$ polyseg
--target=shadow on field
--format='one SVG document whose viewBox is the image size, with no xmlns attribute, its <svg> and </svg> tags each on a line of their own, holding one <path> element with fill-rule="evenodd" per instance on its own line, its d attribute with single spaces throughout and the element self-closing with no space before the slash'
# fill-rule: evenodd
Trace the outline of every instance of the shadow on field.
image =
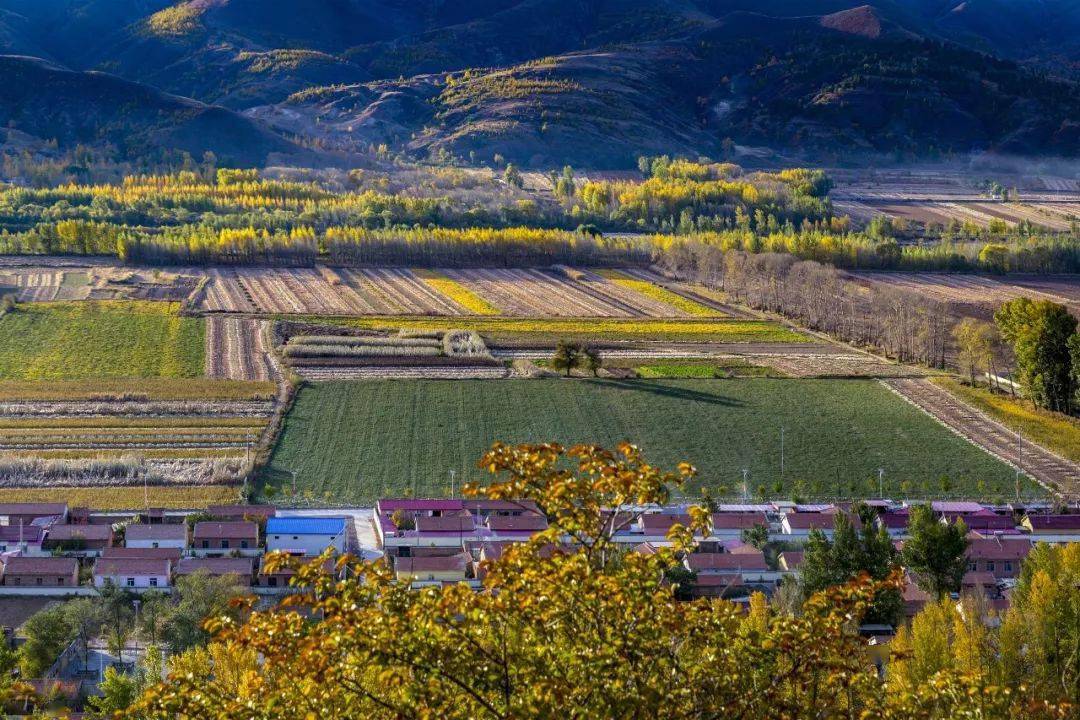
<svg viewBox="0 0 1080 720">
<path fill-rule="evenodd" d="M 703 392 L 696 390 L 663 384 L 655 381 L 635 379 L 634 380 L 606 379 L 604 380 L 587 380 L 586 382 L 599 385 L 609 386 L 683 400 L 689 400 L 708 404 L 735 407 L 741 407 L 745 405 L 743 401 L 713 393 Z"/>
</svg>

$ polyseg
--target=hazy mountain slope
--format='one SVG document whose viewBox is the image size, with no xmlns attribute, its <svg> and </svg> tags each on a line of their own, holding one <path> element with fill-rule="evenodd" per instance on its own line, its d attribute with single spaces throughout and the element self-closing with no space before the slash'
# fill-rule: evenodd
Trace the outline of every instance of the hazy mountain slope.
<svg viewBox="0 0 1080 720">
<path fill-rule="evenodd" d="M 1043 78 L 1009 62 L 994 60 L 967 50 L 922 39 L 865 8 L 819 18 L 778 19 L 738 12 L 695 34 L 691 40 L 644 43 L 569 54 L 505 68 L 451 76 L 424 75 L 400 82 L 380 82 L 303 92 L 280 105 L 255 109 L 252 114 L 287 132 L 317 136 L 347 150 L 354 143 L 388 143 L 420 153 L 449 152 L 459 157 L 503 155 L 521 163 L 627 165 L 641 154 L 660 152 L 716 154 L 725 138 L 795 153 L 852 157 L 858 154 L 909 156 L 979 150 L 1075 155 L 1080 147 L 1080 90 L 1075 84 Z"/>
<path fill-rule="evenodd" d="M 130 157 L 162 149 L 184 150 L 198 157 L 209 150 L 226 162 L 249 165 L 263 163 L 271 153 L 287 153 L 297 151 L 294 146 L 251 120 L 226 109 L 163 93 L 150 87 L 102 73 L 73 72 L 41 60 L 17 56 L 0 56 L 0 125 L 47 140 L 55 139 L 62 146 L 109 143 Z"/>
</svg>

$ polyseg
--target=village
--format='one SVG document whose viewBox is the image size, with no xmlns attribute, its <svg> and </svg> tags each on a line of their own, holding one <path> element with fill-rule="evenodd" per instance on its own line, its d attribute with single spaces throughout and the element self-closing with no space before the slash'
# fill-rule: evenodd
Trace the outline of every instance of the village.
<svg viewBox="0 0 1080 720">
<path fill-rule="evenodd" d="M 112 597 L 121 592 L 137 620 L 141 599 L 173 592 L 189 578 L 218 578 L 257 598 L 256 607 L 269 608 L 287 594 L 302 590 L 294 580 L 297 565 L 323 557 L 324 572 L 341 579 L 348 566 L 327 561 L 345 555 L 358 561 L 384 564 L 400 582 L 421 589 L 461 583 L 480 591 L 488 568 L 511 545 L 524 542 L 549 529 L 549 519 L 529 500 L 382 498 L 373 507 L 330 510 L 283 509 L 267 505 L 218 505 L 197 512 L 155 509 L 123 513 L 94 512 L 62 503 L 0 503 L 0 554 L 0 610 L 9 651 L 28 641 L 21 630 L 31 609 L 41 612 L 78 597 Z M 1025 558 L 1038 543 L 1063 544 L 1080 542 L 1080 511 L 1043 502 L 997 506 L 968 501 L 902 502 L 876 498 L 858 503 L 805 504 L 782 501 L 710 505 L 710 532 L 698 534 L 694 547 L 668 575 L 680 599 L 724 598 L 746 609 L 754 592 L 771 598 L 798 584 L 805 548 L 813 533 L 831 543 L 841 517 L 862 533 L 867 519 L 876 533 L 884 532 L 899 551 L 909 538 L 908 523 L 913 507 L 925 505 L 943 526 L 962 521 L 967 530 L 966 570 L 955 599 L 976 597 L 990 623 L 1007 609 Z M 128 634 L 118 649 L 103 626 L 101 638 L 73 638 L 40 678 L 27 678 L 41 696 L 75 711 L 99 692 L 106 671 L 133 673 L 148 650 L 166 655 L 168 645 L 150 644 L 143 631 Z M 611 542 L 623 552 L 651 554 L 669 545 L 672 527 L 690 524 L 687 504 L 612 508 L 605 513 Z M 934 599 L 906 570 L 902 616 L 907 622 Z M 866 623 L 859 629 L 868 645 L 885 648 L 896 630 L 889 624 Z M 296 562 L 267 569 L 267 559 L 277 552 Z M 573 540 L 566 535 L 557 546 L 566 553 L 576 552 Z"/>
</svg>

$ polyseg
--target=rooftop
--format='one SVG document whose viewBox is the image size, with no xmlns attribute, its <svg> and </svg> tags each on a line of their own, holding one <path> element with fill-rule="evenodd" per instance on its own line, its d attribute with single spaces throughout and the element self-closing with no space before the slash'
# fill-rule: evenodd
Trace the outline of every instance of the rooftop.
<svg viewBox="0 0 1080 720">
<path fill-rule="evenodd" d="M 125 534 L 125 540 L 147 540 L 151 541 L 160 540 L 177 540 L 186 541 L 188 532 L 186 523 L 159 523 L 155 524 L 133 524 L 126 527 Z"/>
<path fill-rule="evenodd" d="M 469 558 L 464 554 L 458 554 L 451 556 L 407 557 L 399 557 L 394 559 L 394 570 L 399 573 L 440 572 L 465 572 Z"/>
<path fill-rule="evenodd" d="M 182 558 L 176 566 L 175 571 L 177 575 L 185 575 L 197 572 L 204 571 L 211 575 L 237 575 L 244 579 L 250 578 L 254 566 L 252 558 Z"/>
<path fill-rule="evenodd" d="M 79 561 L 73 557 L 35 557 L 17 556 L 8 558 L 4 565 L 4 575 L 37 575 L 41 574 L 54 575 L 69 575 L 75 572 Z"/>
<path fill-rule="evenodd" d="M 86 525 L 54 524 L 47 529 L 47 539 L 51 541 L 66 541 L 79 539 L 89 541 L 106 541 L 114 535 L 111 525 Z"/>
<path fill-rule="evenodd" d="M 110 547 L 103 550 L 101 557 L 106 558 L 137 558 L 160 559 L 164 558 L 178 561 L 182 555 L 182 548 L 139 548 L 117 547 Z"/>
<path fill-rule="evenodd" d="M 104 557 L 98 559 L 94 566 L 94 574 L 101 576 L 139 575 L 146 576 L 169 576 L 171 561 L 167 558 L 125 557 Z"/>
<path fill-rule="evenodd" d="M 319 535 L 337 536 L 345 531 L 347 518 L 342 517 L 273 517 L 267 520 L 266 529 L 266 534 Z"/>
<path fill-rule="evenodd" d="M 194 537 L 198 539 L 207 539 L 226 538 L 253 539 L 258 540 L 258 526 L 255 522 L 239 521 L 228 521 L 224 522 L 212 521 L 203 521 L 196 523 L 194 530 Z"/>
<path fill-rule="evenodd" d="M 765 571 L 769 569 L 763 554 L 759 551 L 755 553 L 691 553 L 686 556 L 689 569 L 695 571 L 727 570 L 732 571 Z"/>
</svg>

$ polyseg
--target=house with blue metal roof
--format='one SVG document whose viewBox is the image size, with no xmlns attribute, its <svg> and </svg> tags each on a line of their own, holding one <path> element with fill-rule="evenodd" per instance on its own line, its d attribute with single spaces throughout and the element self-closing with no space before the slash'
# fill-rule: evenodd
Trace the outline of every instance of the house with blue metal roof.
<svg viewBox="0 0 1080 720">
<path fill-rule="evenodd" d="M 266 529 L 266 546 L 268 551 L 278 550 L 296 555 L 318 555 L 326 548 L 333 547 L 338 553 L 346 550 L 348 517 L 272 517 L 267 520 Z"/>
</svg>

